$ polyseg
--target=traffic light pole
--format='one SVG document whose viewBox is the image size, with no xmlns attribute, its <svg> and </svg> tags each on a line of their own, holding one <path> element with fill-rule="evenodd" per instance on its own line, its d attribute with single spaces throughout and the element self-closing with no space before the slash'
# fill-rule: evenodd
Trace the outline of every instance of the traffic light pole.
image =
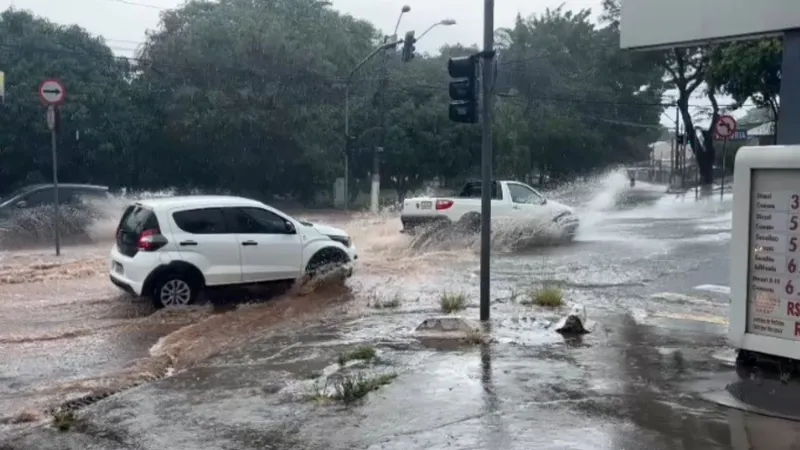
<svg viewBox="0 0 800 450">
<path fill-rule="evenodd" d="M 492 157 L 492 109 L 494 38 L 494 0 L 484 0 L 484 31 L 482 75 L 482 100 L 481 104 L 482 114 L 481 122 L 482 134 L 481 167 L 482 192 L 481 201 L 481 241 L 480 264 L 480 321 L 486 321 L 490 320 L 490 267 L 491 233 Z"/>
</svg>

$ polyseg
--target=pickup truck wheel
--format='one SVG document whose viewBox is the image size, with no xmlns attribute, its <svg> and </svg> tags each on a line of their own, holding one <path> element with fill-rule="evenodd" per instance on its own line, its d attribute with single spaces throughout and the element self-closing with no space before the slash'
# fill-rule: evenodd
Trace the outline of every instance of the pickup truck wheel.
<svg viewBox="0 0 800 450">
<path fill-rule="evenodd" d="M 171 307 L 180 307 L 189 305 L 195 303 L 198 297 L 200 289 L 200 284 L 189 275 L 178 272 L 169 272 L 159 277 L 158 281 L 154 284 L 151 296 L 153 303 L 156 308 Z"/>
<path fill-rule="evenodd" d="M 306 274 L 310 279 L 318 276 L 324 275 L 344 265 L 348 262 L 348 256 L 338 249 L 326 249 L 320 251 L 313 256 L 307 265 L 306 270 Z"/>
<path fill-rule="evenodd" d="M 459 221 L 455 224 L 457 232 L 458 231 L 470 233 L 476 233 L 480 232 L 481 228 L 481 215 L 478 213 L 467 213 L 459 219 Z"/>
</svg>

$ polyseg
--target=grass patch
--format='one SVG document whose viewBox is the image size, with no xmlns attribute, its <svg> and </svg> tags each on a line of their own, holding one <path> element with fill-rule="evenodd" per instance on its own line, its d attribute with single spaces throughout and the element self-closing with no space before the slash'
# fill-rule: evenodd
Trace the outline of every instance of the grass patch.
<svg viewBox="0 0 800 450">
<path fill-rule="evenodd" d="M 534 305 L 543 307 L 554 308 L 560 307 L 564 305 L 563 292 L 560 288 L 551 286 L 546 286 L 544 287 L 533 291 L 528 298 L 519 303 L 523 305 Z"/>
<path fill-rule="evenodd" d="M 311 371 L 304 374 L 304 378 L 307 379 L 311 380 L 319 378 L 323 375 L 322 371 L 314 370 L 316 371 Z"/>
<path fill-rule="evenodd" d="M 480 330 L 472 330 L 464 336 L 464 341 L 469 344 L 476 345 L 485 344 L 483 343 L 488 343 L 488 339 L 486 335 Z"/>
<path fill-rule="evenodd" d="M 392 309 L 400 307 L 402 303 L 402 296 L 398 293 L 393 296 L 392 298 L 388 299 L 373 298 L 369 306 L 370 306 L 376 309 Z"/>
<path fill-rule="evenodd" d="M 346 404 L 352 404 L 364 398 L 367 394 L 380 388 L 380 387 L 390 383 L 398 376 L 395 374 L 386 374 L 370 377 L 366 377 L 360 374 L 354 375 L 344 376 L 335 380 L 333 384 L 335 392 L 333 399 L 338 400 Z"/>
<path fill-rule="evenodd" d="M 448 314 L 453 312 L 460 311 L 465 309 L 467 305 L 467 299 L 465 293 L 453 293 L 443 292 L 441 295 L 439 300 L 441 311 Z"/>
<path fill-rule="evenodd" d="M 53 426 L 58 430 L 64 432 L 68 431 L 74 427 L 78 422 L 78 418 L 74 411 L 57 411 L 53 413 Z"/>
<path fill-rule="evenodd" d="M 370 361 L 374 360 L 377 356 L 377 352 L 375 348 L 371 346 L 360 346 L 350 351 L 341 353 L 339 356 L 338 361 L 339 365 L 345 365 L 348 361 L 359 360 Z"/>
<path fill-rule="evenodd" d="M 326 380 L 323 386 L 317 384 L 315 390 L 308 398 L 311 401 L 322 404 L 328 404 L 335 401 L 349 405 L 357 402 L 365 397 L 369 393 L 377 390 L 382 386 L 389 384 L 398 376 L 394 373 L 371 376 L 365 376 L 359 373 L 340 376 Z M 327 392 L 330 385 L 333 389 L 333 393 Z"/>
</svg>

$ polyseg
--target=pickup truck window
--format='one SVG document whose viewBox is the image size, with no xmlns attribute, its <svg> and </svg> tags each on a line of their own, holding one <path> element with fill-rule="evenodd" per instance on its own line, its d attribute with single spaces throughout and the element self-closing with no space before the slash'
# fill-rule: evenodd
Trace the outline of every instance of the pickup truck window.
<svg viewBox="0 0 800 450">
<path fill-rule="evenodd" d="M 465 198 L 481 198 L 482 193 L 481 184 L 480 182 L 468 182 L 464 187 L 458 195 L 458 197 Z M 492 186 L 492 200 L 502 200 L 502 190 L 498 189 L 498 183 L 493 181 Z"/>
<path fill-rule="evenodd" d="M 525 185 L 514 183 L 508 183 L 507 185 L 513 203 L 526 204 L 533 204 L 537 205 L 542 204 L 546 201 L 541 195 L 531 188 Z"/>
</svg>

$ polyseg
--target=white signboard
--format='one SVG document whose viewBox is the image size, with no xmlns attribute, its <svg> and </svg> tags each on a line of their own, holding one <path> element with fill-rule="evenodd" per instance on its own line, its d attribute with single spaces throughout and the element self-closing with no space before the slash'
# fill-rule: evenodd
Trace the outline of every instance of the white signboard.
<svg viewBox="0 0 800 450">
<path fill-rule="evenodd" d="M 729 337 L 735 347 L 800 360 L 800 146 L 770 146 L 766 147 L 743 147 L 737 154 L 735 166 L 733 233 L 731 244 L 731 316 Z"/>
<path fill-rule="evenodd" d="M 796 340 L 800 340 L 800 323 L 795 324 L 795 319 L 800 320 L 800 277 L 798 273 L 800 237 L 800 183 L 797 191 L 763 191 L 758 188 L 769 187 L 764 178 L 784 175 L 780 173 L 759 170 L 753 173 L 752 181 L 750 238 L 752 247 L 750 262 L 750 290 L 748 304 L 747 332 Z M 785 175 L 797 177 L 790 172 Z"/>
<path fill-rule="evenodd" d="M 757 2 L 750 0 L 623 0 L 621 4 L 620 37 L 621 48 L 626 49 L 668 48 L 740 38 L 776 35 L 787 30 L 800 28 L 800 3 L 796 0 L 764 0 Z"/>
</svg>

